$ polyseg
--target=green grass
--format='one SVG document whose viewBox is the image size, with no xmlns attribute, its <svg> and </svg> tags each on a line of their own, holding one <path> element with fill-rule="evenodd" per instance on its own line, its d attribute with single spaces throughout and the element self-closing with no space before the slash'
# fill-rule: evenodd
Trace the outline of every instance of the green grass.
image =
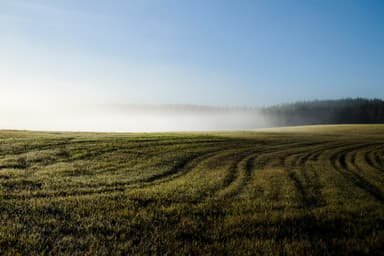
<svg viewBox="0 0 384 256">
<path fill-rule="evenodd" d="M 179 254 L 252 255 L 256 254 L 275 255 L 304 255 L 383 254 L 384 245 L 384 125 L 314 126 L 264 130 L 253 132 L 113 134 L 103 133 L 61 133 L 10 131 L 0 131 L 0 255 L 106 255 L 145 254 L 170 255 Z"/>
</svg>

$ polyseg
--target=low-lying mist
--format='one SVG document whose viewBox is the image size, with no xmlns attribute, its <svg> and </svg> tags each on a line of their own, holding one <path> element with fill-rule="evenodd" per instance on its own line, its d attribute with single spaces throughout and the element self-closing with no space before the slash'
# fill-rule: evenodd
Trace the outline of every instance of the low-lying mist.
<svg viewBox="0 0 384 256">
<path fill-rule="evenodd" d="M 217 107 L 193 105 L 151 105 L 111 104 L 98 105 L 90 104 L 41 104 L 37 103 L 31 104 L 0 105 L 0 129 L 8 129 L 66 131 L 90 131 L 113 132 L 154 132 L 177 131 L 202 131 L 225 130 L 246 130 L 270 127 L 322 124 L 384 123 L 384 101 L 379 99 L 358 99 L 320 100 L 292 103 L 260 108 L 230 107 Z"/>
<path fill-rule="evenodd" d="M 224 130 L 243 130 L 267 127 L 269 122 L 260 114 L 259 110 L 244 108 L 235 108 L 213 107 L 189 105 L 79 105 L 75 106 L 71 105 L 63 106 L 65 105 L 16 106 L 0 106 L 1 121 L 0 129 L 37 130 L 64 131 L 89 131 L 112 132 L 154 132 L 177 131 L 201 131 Z"/>
</svg>

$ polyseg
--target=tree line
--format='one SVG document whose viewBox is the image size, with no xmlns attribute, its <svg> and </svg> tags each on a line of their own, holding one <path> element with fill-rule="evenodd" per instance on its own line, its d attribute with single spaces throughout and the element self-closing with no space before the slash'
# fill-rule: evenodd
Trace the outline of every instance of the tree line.
<svg viewBox="0 0 384 256">
<path fill-rule="evenodd" d="M 380 99 L 346 98 L 348 99 L 330 100 L 325 100 L 305 101 L 293 103 L 278 105 L 267 107 L 261 109 L 262 114 L 271 122 L 273 126 L 286 126 L 295 125 L 318 124 L 349 124 L 372 123 L 384 123 L 384 101 Z"/>
</svg>

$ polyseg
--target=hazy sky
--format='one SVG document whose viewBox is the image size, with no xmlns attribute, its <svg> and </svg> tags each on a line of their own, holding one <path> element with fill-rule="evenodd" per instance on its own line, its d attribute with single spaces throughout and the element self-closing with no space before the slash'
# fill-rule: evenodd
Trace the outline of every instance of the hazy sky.
<svg viewBox="0 0 384 256">
<path fill-rule="evenodd" d="M 384 97 L 384 0 L 307 0 L 303 1 L 245 0 L 107 0 L 0 0 L 0 103 L 28 104 L 65 102 L 108 103 L 192 104 L 221 105 L 263 105 L 300 100 L 349 97 Z"/>
</svg>

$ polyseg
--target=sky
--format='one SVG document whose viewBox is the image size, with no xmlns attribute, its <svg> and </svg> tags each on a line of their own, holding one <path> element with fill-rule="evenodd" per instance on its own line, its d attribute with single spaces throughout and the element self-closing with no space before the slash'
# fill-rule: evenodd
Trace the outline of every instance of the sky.
<svg viewBox="0 0 384 256">
<path fill-rule="evenodd" d="M 193 1 L 175 0 L 107 0 L 0 0 L 0 101 L 4 104 L 27 104 L 69 102 L 99 104 L 192 104 L 234 106 L 262 106 L 300 100 L 327 99 L 350 97 L 384 98 L 384 0 L 307 0 L 303 1 L 269 0 L 197 0 Z"/>
<path fill-rule="evenodd" d="M 384 97 L 384 1 L 324 0 L 287 1 L 267 0 L 198 0 L 194 1 L 172 0 L 113 0 L 109 1 L 45 0 L 0 0 L 0 74 L 1 102 L 13 104 L 32 104 L 36 102 L 75 102 L 82 103 L 191 104 L 237 106 L 260 106 L 302 100 L 354 97 Z"/>
<path fill-rule="evenodd" d="M 380 0 L 214 0 L 81 0 L 0 0 L 0 113 L 1 119 L 0 128 L 72 130 L 146 130 L 150 127 L 159 127 L 153 130 L 185 130 L 203 122 L 210 129 L 235 126 L 229 120 L 249 126 L 247 113 L 240 121 L 231 114 L 218 120 L 215 115 L 202 117 L 192 116 L 190 126 L 179 126 L 187 120 L 159 114 L 150 114 L 143 119 L 143 112 L 117 115 L 96 108 L 90 113 L 86 106 L 107 106 L 119 104 L 184 104 L 218 106 L 267 106 L 276 104 L 315 99 L 333 99 L 351 97 L 384 98 L 384 1 Z M 121 121 L 130 115 L 130 123 L 121 127 Z M 89 117 L 101 112 L 105 114 L 90 121 Z M 106 117 L 115 116 L 114 122 Z"/>
</svg>

